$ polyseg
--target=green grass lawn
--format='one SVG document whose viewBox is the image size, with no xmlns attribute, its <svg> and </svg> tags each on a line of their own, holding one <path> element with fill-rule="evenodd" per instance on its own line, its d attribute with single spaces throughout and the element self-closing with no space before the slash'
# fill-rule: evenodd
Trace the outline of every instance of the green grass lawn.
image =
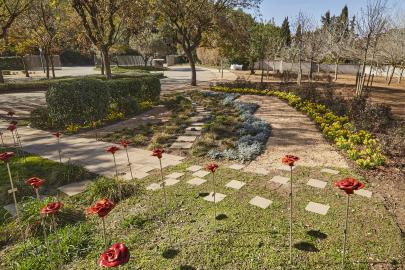
<svg viewBox="0 0 405 270">
<path fill-rule="evenodd" d="M 106 220 L 109 243 L 122 242 L 129 247 L 131 254 L 131 261 L 121 269 L 288 269 L 288 188 L 273 186 L 269 181 L 277 172 L 272 171 L 269 176 L 261 176 L 237 171 L 225 168 L 226 163 L 220 163 L 221 167 L 216 173 L 217 191 L 228 196 L 217 205 L 217 213 L 223 218 L 214 222 L 214 205 L 202 199 L 205 194 L 213 190 L 210 176 L 206 176 L 207 182 L 197 188 L 186 183 L 193 176 L 188 172 L 180 178 L 181 182 L 174 186 L 168 187 L 169 206 L 167 210 L 164 205 L 163 191 L 146 191 L 144 187 L 159 180 L 158 171 L 146 179 L 133 181 L 141 190 L 118 205 L 109 215 Z M 293 239 L 298 248 L 294 248 L 294 269 L 340 269 L 345 197 L 343 193 L 332 186 L 334 181 L 351 174 L 346 170 L 342 170 L 340 176 L 330 176 L 321 174 L 319 168 L 298 167 L 295 172 L 294 187 L 294 224 Z M 5 269 L 12 269 L 10 263 L 14 264 L 15 269 L 55 269 L 60 265 L 65 265 L 65 269 L 98 269 L 96 261 L 103 249 L 100 220 L 95 217 L 88 217 L 63 226 L 50 236 L 53 253 L 51 257 L 53 265 L 49 264 L 40 236 L 30 238 L 26 250 L 22 243 L 11 245 L 1 251 L 0 255 L 5 263 L 0 264 Z M 400 267 L 404 265 L 404 243 L 399 230 L 389 212 L 385 209 L 382 201 L 376 195 L 370 199 L 353 194 L 350 215 L 348 265 L 347 269 L 369 269 L 370 262 L 381 262 Z M 89 197 L 95 195 L 93 189 L 75 197 L 62 199 L 66 208 L 82 211 L 89 206 Z M 331 208 L 325 217 L 303 210 L 309 201 L 328 204 Z M 209 163 L 207 159 L 189 159 L 180 165 L 164 170 L 165 175 L 176 171 L 183 172 L 189 165 Z M 247 203 L 256 195 L 270 199 L 274 203 L 265 211 Z M 322 179 L 328 182 L 326 189 L 322 190 L 304 185 L 310 178 Z M 248 183 L 238 191 L 224 187 L 230 180 L 238 180 Z M 288 173 L 277 173 L 287 176 Z M 24 250 L 28 251 L 26 256 Z"/>
</svg>

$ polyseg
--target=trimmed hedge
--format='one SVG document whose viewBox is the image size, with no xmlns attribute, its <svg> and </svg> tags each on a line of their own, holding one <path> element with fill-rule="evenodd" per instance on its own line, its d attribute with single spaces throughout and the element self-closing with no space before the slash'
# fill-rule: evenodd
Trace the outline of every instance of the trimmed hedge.
<svg viewBox="0 0 405 270">
<path fill-rule="evenodd" d="M 0 57 L 0 70 L 24 70 L 24 66 L 21 57 L 13 56 L 15 57 Z"/>
<path fill-rule="evenodd" d="M 105 119 L 110 111 L 120 112 L 128 115 L 136 113 L 139 109 L 139 104 L 146 101 L 151 102 L 158 101 L 160 96 L 160 82 L 157 77 L 148 75 L 149 76 L 127 77 L 116 77 L 112 80 L 106 80 L 99 78 L 89 78 L 71 79 L 51 84 L 49 89 L 46 94 L 46 99 L 50 117 L 53 123 L 57 127 L 63 127 L 70 124 L 76 124 L 81 125 L 95 121 Z"/>
</svg>

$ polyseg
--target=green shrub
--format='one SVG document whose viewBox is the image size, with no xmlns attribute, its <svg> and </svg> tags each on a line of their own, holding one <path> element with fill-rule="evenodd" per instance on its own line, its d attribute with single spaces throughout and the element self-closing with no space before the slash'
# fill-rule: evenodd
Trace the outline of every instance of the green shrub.
<svg viewBox="0 0 405 270">
<path fill-rule="evenodd" d="M 141 77 L 127 78 L 116 79 L 110 80 L 105 82 L 110 92 L 111 97 L 113 101 L 117 103 L 124 98 L 132 97 L 139 103 L 145 101 L 158 101 L 160 96 L 160 83 L 159 79 L 153 76 L 145 76 Z"/>
<path fill-rule="evenodd" d="M 123 199 L 127 198 L 135 194 L 139 191 L 139 186 L 135 185 L 128 182 L 121 181 L 117 181 L 110 179 L 100 177 L 98 179 L 88 186 L 88 190 L 86 192 L 85 196 L 88 203 L 92 203 L 102 198 L 107 198 L 115 202 L 120 201 L 120 192 Z"/>
<path fill-rule="evenodd" d="M 109 92 L 101 80 L 85 78 L 84 78 L 69 82 L 61 82 L 51 86 L 46 95 L 46 100 L 48 105 L 50 116 L 56 125 L 61 126 L 68 124 L 82 124 L 95 120 L 102 119 L 107 115 L 109 102 Z"/>
<path fill-rule="evenodd" d="M 140 105 L 136 99 L 132 97 L 122 97 L 117 100 L 116 106 L 116 110 L 120 112 L 122 112 L 126 115 L 134 115 L 140 111 Z"/>
<path fill-rule="evenodd" d="M 142 135 L 143 134 L 139 134 L 135 135 L 132 139 L 132 144 L 135 146 L 142 146 L 146 145 L 147 141 L 145 140 L 147 140 L 146 136 Z"/>
<path fill-rule="evenodd" d="M 16 57 L 1 57 L 0 60 L 0 70 L 24 70 L 24 67 L 23 62 L 21 57 L 14 56 Z"/>
<path fill-rule="evenodd" d="M 30 119 L 31 121 L 31 125 L 33 128 L 46 129 L 52 129 L 52 120 L 49 115 L 49 112 L 48 108 L 40 107 L 39 108 L 35 108 L 35 109 L 31 111 Z"/>
</svg>

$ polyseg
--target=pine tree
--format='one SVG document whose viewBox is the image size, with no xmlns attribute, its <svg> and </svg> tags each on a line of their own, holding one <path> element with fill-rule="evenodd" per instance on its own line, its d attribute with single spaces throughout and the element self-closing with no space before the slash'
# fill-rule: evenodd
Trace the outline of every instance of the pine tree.
<svg viewBox="0 0 405 270">
<path fill-rule="evenodd" d="M 299 43 L 301 42 L 302 36 L 302 28 L 301 24 L 298 24 L 296 31 L 295 38 L 296 42 Z"/>
<path fill-rule="evenodd" d="M 288 46 L 288 48 L 291 44 L 291 33 L 289 24 L 288 17 L 285 17 L 285 18 L 282 24 L 281 29 L 281 34 L 282 38 L 284 41 L 285 46 Z"/>
<path fill-rule="evenodd" d="M 339 19 L 341 24 L 345 29 L 345 30 L 346 35 L 349 31 L 349 16 L 348 9 L 347 5 L 345 5 L 340 14 Z"/>
<path fill-rule="evenodd" d="M 328 27 L 330 25 L 331 21 L 331 15 L 329 10 L 324 14 L 326 15 L 322 16 L 321 21 L 324 27 Z"/>
</svg>

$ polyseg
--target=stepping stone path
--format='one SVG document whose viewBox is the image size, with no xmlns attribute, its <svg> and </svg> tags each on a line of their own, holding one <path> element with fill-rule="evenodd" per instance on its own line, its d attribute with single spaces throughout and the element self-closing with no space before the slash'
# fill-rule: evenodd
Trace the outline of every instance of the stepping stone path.
<svg viewBox="0 0 405 270">
<path fill-rule="evenodd" d="M 280 165 L 280 166 L 276 168 L 279 170 L 286 171 L 290 172 L 291 171 L 291 167 L 287 165 Z M 294 170 L 296 167 L 297 166 L 292 166 L 292 170 Z"/>
<path fill-rule="evenodd" d="M 240 181 L 234 180 L 231 181 L 225 185 L 226 187 L 231 188 L 238 190 L 242 188 L 246 183 Z"/>
<path fill-rule="evenodd" d="M 228 167 L 228 168 L 236 170 L 240 170 L 244 168 L 246 166 L 239 164 L 233 164 Z"/>
<path fill-rule="evenodd" d="M 196 126 L 189 126 L 191 127 L 187 127 L 186 130 L 187 131 L 201 131 L 202 129 L 202 127 Z"/>
<path fill-rule="evenodd" d="M 335 175 L 339 174 L 339 171 L 338 171 L 331 169 L 325 168 L 321 170 L 321 172 Z"/>
<path fill-rule="evenodd" d="M 197 138 L 197 136 L 179 136 L 176 141 L 183 142 L 194 142 Z"/>
<path fill-rule="evenodd" d="M 249 204 L 262 208 L 262 209 L 266 209 L 271 205 L 272 201 L 265 198 L 259 196 L 255 196 L 254 198 L 249 201 Z"/>
<path fill-rule="evenodd" d="M 193 185 L 198 186 L 208 181 L 202 178 L 194 178 L 186 182 L 189 184 Z"/>
<path fill-rule="evenodd" d="M 225 194 L 217 193 L 215 193 L 215 203 L 217 203 L 223 200 L 226 196 Z M 214 202 L 214 195 L 213 197 L 214 192 L 210 192 L 210 194 L 204 197 L 204 201 L 205 200 L 209 202 Z"/>
<path fill-rule="evenodd" d="M 88 185 L 92 183 L 91 181 L 87 180 L 85 181 L 77 182 L 65 185 L 58 188 L 57 189 L 69 196 L 73 196 L 81 193 L 85 191 Z"/>
<path fill-rule="evenodd" d="M 194 172 L 201 170 L 203 167 L 198 165 L 194 165 L 189 167 L 185 170 L 189 171 Z"/>
<path fill-rule="evenodd" d="M 150 190 L 153 191 L 158 190 L 162 188 L 161 184 L 157 183 L 153 183 L 146 187 L 146 190 Z"/>
<path fill-rule="evenodd" d="M 271 181 L 276 183 L 285 185 L 288 184 L 289 180 L 289 178 L 281 176 L 274 176 L 271 180 Z"/>
<path fill-rule="evenodd" d="M 194 173 L 193 172 L 193 176 L 197 177 L 201 177 L 201 178 L 206 176 L 210 174 L 210 172 L 202 170 L 198 171 Z"/>
<path fill-rule="evenodd" d="M 5 205 L 3 208 L 13 217 L 17 216 L 16 215 L 16 210 L 14 204 L 7 204 L 9 205 Z"/>
<path fill-rule="evenodd" d="M 172 186 L 180 182 L 180 180 L 169 178 L 164 180 L 165 186 Z"/>
<path fill-rule="evenodd" d="M 315 213 L 322 215 L 326 215 L 330 207 L 329 205 L 326 205 L 314 202 L 309 202 L 305 209 L 307 211 Z"/>
<path fill-rule="evenodd" d="M 253 174 L 254 173 L 261 175 L 268 175 L 269 173 L 269 171 L 263 168 L 256 168 L 253 170 Z"/>
<path fill-rule="evenodd" d="M 372 192 L 368 190 L 362 189 L 358 190 L 355 190 L 354 192 L 355 194 L 369 198 L 373 197 L 372 196 Z"/>
<path fill-rule="evenodd" d="M 328 183 L 320 180 L 314 179 L 310 179 L 307 183 L 307 185 L 318 188 L 322 189 L 326 187 L 327 184 Z"/>
<path fill-rule="evenodd" d="M 172 149 L 190 149 L 192 147 L 193 143 L 189 142 L 175 142 L 169 147 Z"/>
<path fill-rule="evenodd" d="M 184 175 L 184 173 L 174 172 L 166 176 L 166 178 L 176 179 Z"/>
</svg>

